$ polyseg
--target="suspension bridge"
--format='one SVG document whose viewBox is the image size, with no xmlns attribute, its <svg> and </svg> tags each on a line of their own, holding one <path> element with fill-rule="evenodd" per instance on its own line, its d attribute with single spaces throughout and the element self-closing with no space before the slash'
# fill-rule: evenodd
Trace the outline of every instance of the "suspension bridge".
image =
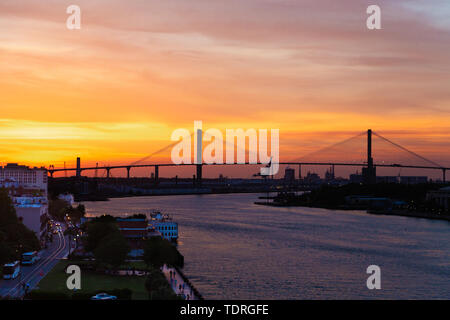
<svg viewBox="0 0 450 320">
<path fill-rule="evenodd" d="M 425 157 L 369 129 L 354 136 L 301 157 L 290 161 L 279 161 L 278 165 L 298 166 L 299 179 L 302 179 L 302 166 L 323 166 L 332 167 L 334 172 L 334 167 L 353 167 L 362 168 L 362 175 L 366 183 L 374 183 L 376 180 L 376 168 L 398 168 L 436 170 L 442 171 L 442 181 L 446 183 L 446 173 L 450 168 L 441 165 L 436 162 Z M 81 161 L 78 157 L 76 167 L 70 167 L 56 168 L 52 165 L 48 168 L 48 172 L 51 178 L 56 172 L 64 172 L 67 177 L 67 172 L 75 172 L 75 177 L 81 177 L 82 172 L 89 171 L 95 171 L 96 177 L 98 170 L 103 170 L 106 174 L 106 178 L 111 178 L 111 170 L 126 169 L 127 178 L 130 178 L 130 171 L 134 168 L 153 168 L 154 177 L 156 184 L 159 180 L 159 167 L 196 167 L 196 173 L 193 178 L 201 185 L 203 168 L 205 166 L 227 166 L 258 165 L 267 166 L 269 163 L 235 163 L 231 164 L 225 163 L 184 163 L 180 164 L 168 163 L 141 163 L 148 160 L 153 156 L 167 150 L 179 142 L 175 142 L 137 161 L 130 164 L 120 165 L 109 165 L 81 167 Z M 310 160 L 314 155 L 321 154 L 326 154 L 330 150 L 335 149 L 359 137 L 366 137 L 366 143 L 365 158 L 359 161 L 351 160 L 342 161 L 328 160 Z M 421 162 L 420 164 L 411 164 L 396 162 L 388 162 L 384 161 L 375 162 L 373 156 L 373 136 L 377 137 L 381 141 L 408 155 Z"/>
</svg>

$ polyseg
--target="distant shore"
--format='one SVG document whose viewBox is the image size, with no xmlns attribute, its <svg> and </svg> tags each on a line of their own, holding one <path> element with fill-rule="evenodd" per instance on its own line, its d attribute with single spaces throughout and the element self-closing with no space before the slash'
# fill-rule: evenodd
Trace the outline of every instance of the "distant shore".
<svg viewBox="0 0 450 320">
<path fill-rule="evenodd" d="M 294 204 L 296 205 L 282 203 L 266 202 L 262 202 L 254 202 L 255 204 L 260 205 L 279 207 L 294 207 L 319 208 L 333 210 L 361 210 L 365 211 L 369 214 L 378 215 L 399 216 L 428 219 L 437 220 L 441 220 L 450 221 L 450 215 L 445 215 L 435 214 L 424 212 L 418 212 L 403 210 L 370 210 L 364 207 L 346 206 L 322 206 L 316 205 Z"/>
<path fill-rule="evenodd" d="M 388 211 L 376 210 L 367 210 L 367 213 L 377 215 L 403 216 L 406 217 L 420 218 L 436 220 L 443 220 L 450 221 L 450 216 L 448 215 L 442 215 L 423 212 L 415 212 L 399 210 Z"/>
<path fill-rule="evenodd" d="M 211 190 L 205 191 L 193 189 L 183 192 L 164 192 L 164 189 L 155 189 L 161 192 L 148 193 L 130 194 L 121 194 L 99 195 L 75 195 L 75 202 L 94 201 L 109 201 L 110 199 L 117 198 L 141 197 L 164 196 L 169 196 L 192 195 L 201 195 L 224 194 L 233 194 L 256 193 L 258 194 L 263 193 L 267 193 L 267 191 L 263 192 L 262 191 L 248 190 Z M 276 192 L 274 191 L 268 191 L 271 192 Z"/>
</svg>

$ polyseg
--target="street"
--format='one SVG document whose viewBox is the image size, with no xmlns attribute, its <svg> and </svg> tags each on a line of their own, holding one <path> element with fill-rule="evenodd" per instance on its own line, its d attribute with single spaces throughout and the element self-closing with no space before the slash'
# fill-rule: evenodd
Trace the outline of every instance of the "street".
<svg viewBox="0 0 450 320">
<path fill-rule="evenodd" d="M 0 296 L 2 297 L 21 298 L 24 294 L 24 290 L 23 285 L 27 283 L 29 284 L 29 291 L 36 287 L 39 282 L 57 263 L 60 259 L 68 257 L 69 249 L 68 241 L 62 232 L 58 232 L 57 240 L 49 244 L 47 249 L 40 250 L 41 259 L 31 266 L 21 266 L 21 273 L 16 279 L 10 280 L 0 279 Z"/>
</svg>

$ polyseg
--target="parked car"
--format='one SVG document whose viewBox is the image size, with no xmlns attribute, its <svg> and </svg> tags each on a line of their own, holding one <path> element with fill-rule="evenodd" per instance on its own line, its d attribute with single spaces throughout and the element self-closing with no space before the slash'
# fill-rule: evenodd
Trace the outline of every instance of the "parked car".
<svg viewBox="0 0 450 320">
<path fill-rule="evenodd" d="M 116 296 L 110 295 L 106 293 L 99 293 L 96 295 L 91 297 L 91 300 L 116 300 L 117 298 Z"/>
</svg>

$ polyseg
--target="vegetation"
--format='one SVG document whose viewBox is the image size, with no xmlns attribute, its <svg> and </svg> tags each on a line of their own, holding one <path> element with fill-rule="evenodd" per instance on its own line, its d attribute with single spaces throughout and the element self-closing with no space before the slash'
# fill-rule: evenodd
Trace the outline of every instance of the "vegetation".
<svg viewBox="0 0 450 320">
<path fill-rule="evenodd" d="M 83 226 L 87 234 L 83 239 L 85 250 L 94 254 L 95 261 L 69 261 L 60 262 L 39 284 L 40 289 L 29 294 L 30 299 L 37 300 L 49 297 L 53 299 L 85 300 L 98 293 L 103 292 L 114 295 L 121 299 L 146 299 L 161 300 L 180 299 L 173 291 L 164 275 L 159 268 L 164 264 L 179 266 L 183 266 L 183 257 L 169 241 L 158 237 L 153 237 L 145 242 L 144 255 L 144 262 L 125 262 L 130 248 L 127 241 L 119 230 L 114 217 L 106 215 L 92 220 Z M 65 283 L 67 276 L 64 269 L 70 264 L 76 264 L 81 268 L 83 277 L 80 290 L 74 292 L 67 289 Z M 149 272 L 148 276 L 120 275 L 116 271 L 122 268 L 128 270 L 137 270 Z M 141 215 L 137 215 L 132 217 L 140 219 Z M 113 272 L 108 272 L 111 268 Z"/>
<path fill-rule="evenodd" d="M 144 254 L 143 259 L 147 265 L 151 266 L 155 268 L 161 268 L 164 264 L 176 266 L 181 267 L 184 265 L 184 260 L 183 256 L 179 253 L 175 246 L 173 245 L 167 240 L 160 237 L 152 237 L 145 242 L 144 249 Z"/>
<path fill-rule="evenodd" d="M 40 292 L 44 295 L 56 294 L 57 299 L 90 299 L 90 297 L 98 293 L 103 292 L 117 296 L 120 299 L 129 299 L 131 293 L 131 299 L 136 300 L 148 300 L 148 292 L 145 286 L 146 277 L 142 276 L 120 276 L 94 271 L 96 270 L 95 263 L 91 261 L 72 261 L 62 260 L 39 282 L 39 289 L 32 291 L 31 299 L 39 299 Z M 67 289 L 66 282 L 68 276 L 65 271 L 67 266 L 73 264 L 78 265 L 82 269 L 81 286 L 80 290 L 74 291 Z M 120 268 L 141 269 L 146 266 L 142 263 L 130 262 Z"/>
<path fill-rule="evenodd" d="M 1 264 L 19 259 L 23 252 L 38 250 L 40 249 L 40 244 L 38 239 L 34 232 L 28 229 L 17 217 L 15 209 L 6 189 L 0 187 L 0 264 Z"/>
<path fill-rule="evenodd" d="M 171 288 L 167 280 L 162 272 L 158 269 L 151 267 L 149 269 L 150 273 L 147 277 L 145 283 L 145 287 L 148 293 L 149 300 L 176 300 L 181 298 L 177 296 Z"/>
<path fill-rule="evenodd" d="M 67 201 L 60 199 L 53 199 L 49 201 L 49 213 L 55 220 L 59 221 L 63 221 L 67 214 L 71 219 L 73 221 L 77 223 L 85 214 L 85 209 L 84 205 L 79 205 L 75 208 L 69 205 Z"/>
<path fill-rule="evenodd" d="M 87 223 L 86 229 L 87 233 L 87 237 L 85 239 L 85 244 L 84 244 L 86 251 L 93 252 L 98 246 L 105 237 L 111 234 L 116 233 L 120 233 L 117 225 L 115 222 L 114 218 L 110 219 L 109 220 L 109 216 L 104 216 L 95 219 Z"/>
<path fill-rule="evenodd" d="M 101 241 L 99 245 L 95 248 L 94 253 L 95 258 L 97 262 L 102 264 L 111 266 L 113 269 L 117 269 L 126 259 L 130 250 L 130 248 L 127 241 L 121 233 L 114 232 L 105 236 Z"/>
<path fill-rule="evenodd" d="M 146 219 L 146 215 L 144 214 L 134 214 L 130 216 L 128 216 L 124 219 Z"/>
<path fill-rule="evenodd" d="M 316 190 L 297 198 L 298 205 L 307 205 L 333 208 L 345 204 L 345 196 L 356 195 L 378 197 L 385 197 L 393 199 L 402 200 L 408 202 L 412 202 L 424 204 L 426 203 L 426 192 L 437 189 L 441 186 L 434 184 L 421 184 L 413 185 L 389 183 L 380 183 L 371 185 L 350 184 L 338 187 L 325 185 Z"/>
<path fill-rule="evenodd" d="M 103 216 L 90 221 L 87 225 L 87 236 L 85 240 L 84 246 L 87 252 L 93 252 L 97 262 L 99 264 L 110 266 L 114 269 L 124 263 L 130 250 L 130 248 L 127 241 L 121 233 L 113 217 L 109 216 Z"/>
</svg>

